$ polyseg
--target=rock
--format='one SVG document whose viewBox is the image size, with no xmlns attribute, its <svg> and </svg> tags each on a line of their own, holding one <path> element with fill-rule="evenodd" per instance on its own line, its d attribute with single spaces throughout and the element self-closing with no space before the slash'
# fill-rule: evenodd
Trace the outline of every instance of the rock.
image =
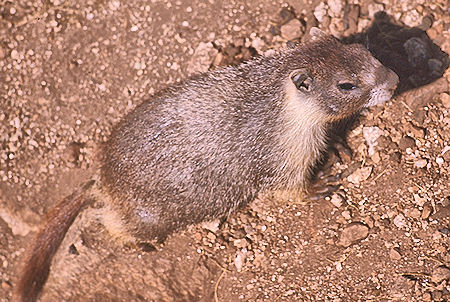
<svg viewBox="0 0 450 302">
<path fill-rule="evenodd" d="M 20 58 L 19 54 L 17 50 L 14 49 L 12 50 L 10 55 L 13 60 L 16 60 Z"/>
<path fill-rule="evenodd" d="M 427 202 L 423 207 L 423 209 L 421 215 L 421 219 L 425 220 L 428 219 L 431 214 L 432 210 L 432 208 L 431 204 Z"/>
<path fill-rule="evenodd" d="M 352 183 L 355 184 L 357 184 L 369 178 L 370 175 L 372 171 L 372 167 L 371 166 L 367 166 L 356 170 L 356 171 L 347 177 L 347 180 Z"/>
<path fill-rule="evenodd" d="M 265 42 L 260 37 L 256 37 L 256 38 L 252 40 L 251 45 L 258 53 L 262 53 L 263 51 L 263 47 L 265 46 Z"/>
<path fill-rule="evenodd" d="M 433 301 L 442 301 L 443 295 L 442 291 L 436 290 L 432 292 L 432 297 Z"/>
<path fill-rule="evenodd" d="M 336 193 L 334 193 L 331 197 L 330 201 L 334 206 L 338 208 L 342 205 L 344 200 L 342 196 Z"/>
<path fill-rule="evenodd" d="M 208 71 L 208 70 L 218 53 L 218 50 L 214 48 L 213 44 L 210 42 L 207 43 L 201 42 L 195 50 L 193 55 L 187 67 L 187 73 L 190 75 L 196 73 L 204 72 Z"/>
<path fill-rule="evenodd" d="M 427 160 L 425 159 L 417 159 L 419 160 L 415 161 L 414 165 L 418 168 L 423 168 L 427 166 Z"/>
<path fill-rule="evenodd" d="M 327 14 L 327 7 L 325 3 L 323 2 L 322 2 L 316 7 L 315 7 L 314 11 L 314 15 L 318 22 L 321 23 L 323 22 L 324 18 Z"/>
<path fill-rule="evenodd" d="M 410 27 L 416 27 L 420 25 L 421 25 L 422 22 L 421 17 L 417 10 L 413 9 L 414 10 L 407 10 L 405 14 L 404 13 L 403 21 L 405 24 L 406 25 Z"/>
<path fill-rule="evenodd" d="M 446 78 L 443 77 L 438 79 L 432 83 L 419 87 L 419 88 L 408 91 L 403 94 L 403 98 L 405 102 L 413 111 L 428 104 L 434 96 L 444 92 L 448 92 L 448 83 Z"/>
<path fill-rule="evenodd" d="M 248 243 L 246 239 L 237 239 L 233 240 L 233 245 L 238 248 L 244 248 L 248 246 Z"/>
<path fill-rule="evenodd" d="M 428 47 L 425 41 L 418 37 L 412 37 L 405 42 L 403 46 L 408 57 L 408 61 L 410 62 L 413 67 L 416 67 L 425 65 L 431 54 L 429 52 Z"/>
<path fill-rule="evenodd" d="M 406 137 L 402 137 L 399 142 L 399 148 L 402 150 L 407 150 L 405 149 L 410 148 L 412 149 L 416 147 L 416 144 L 414 139 L 409 136 L 404 136 Z"/>
<path fill-rule="evenodd" d="M 33 231 L 37 231 L 38 228 L 25 222 L 25 219 L 30 218 L 32 220 L 39 221 L 38 216 L 30 210 L 25 210 L 21 213 L 13 214 L 9 209 L 0 207 L 0 218 L 7 223 L 13 234 L 13 235 L 24 236 L 28 235 L 29 232 Z"/>
<path fill-rule="evenodd" d="M 242 269 L 244 265 L 246 258 L 246 254 L 244 252 L 240 251 L 238 251 L 234 261 L 234 264 L 238 272 L 240 272 Z"/>
<path fill-rule="evenodd" d="M 445 227 L 440 229 L 439 228 L 439 232 L 440 232 L 445 235 L 448 236 L 450 233 L 450 229 Z"/>
<path fill-rule="evenodd" d="M 365 30 L 369 27 L 370 23 L 371 22 L 367 19 L 359 19 L 358 22 L 357 28 L 357 32 L 361 32 Z"/>
<path fill-rule="evenodd" d="M 0 45 L 0 59 L 1 59 L 5 58 L 6 54 L 6 53 L 3 47 Z"/>
<path fill-rule="evenodd" d="M 377 146 L 377 141 L 380 136 L 384 134 L 384 131 L 382 130 L 378 127 L 364 127 L 363 130 L 363 136 L 368 146 L 368 153 L 371 157 L 375 152 L 375 146 Z"/>
<path fill-rule="evenodd" d="M 215 242 L 215 241 L 217 237 L 216 235 L 210 232 L 208 232 L 207 237 L 211 242 Z"/>
<path fill-rule="evenodd" d="M 279 19 L 276 20 L 277 23 L 282 24 L 286 23 L 292 19 L 296 18 L 295 17 L 295 8 L 289 6 L 281 9 L 281 10 L 279 13 Z"/>
<path fill-rule="evenodd" d="M 281 35 L 282 37 L 287 40 L 292 40 L 300 38 L 303 34 L 304 28 L 303 24 L 297 19 L 292 19 L 292 20 L 280 27 Z"/>
<path fill-rule="evenodd" d="M 433 58 L 432 58 L 427 61 L 428 66 L 432 73 L 438 76 L 439 76 L 444 72 L 445 68 L 445 66 L 443 62 L 437 59 Z"/>
<path fill-rule="evenodd" d="M 368 9 L 369 19 L 373 20 L 376 13 L 380 11 L 384 11 L 384 6 L 383 4 L 373 3 L 368 5 Z"/>
<path fill-rule="evenodd" d="M 393 260 L 397 261 L 401 259 L 402 257 L 400 253 L 395 249 L 394 248 L 390 250 L 389 256 L 391 260 Z"/>
<path fill-rule="evenodd" d="M 363 221 L 365 225 L 367 225 L 369 228 L 370 229 L 374 227 L 375 222 L 373 218 L 369 216 L 365 216 Z"/>
<path fill-rule="evenodd" d="M 3 288 L 6 292 L 6 290 L 10 290 L 11 286 L 11 284 L 5 281 L 2 281 L 1 284 L 2 290 Z"/>
<path fill-rule="evenodd" d="M 427 198 L 425 197 L 423 197 L 418 194 L 413 194 L 414 202 L 417 205 L 423 207 L 421 206 L 425 206 L 424 205 L 427 200 Z"/>
<path fill-rule="evenodd" d="M 427 292 L 422 295 L 422 299 L 424 302 L 428 302 L 432 301 L 432 297 L 430 293 L 428 292 Z"/>
<path fill-rule="evenodd" d="M 341 213 L 342 217 L 343 217 L 347 220 L 350 220 L 351 218 L 351 212 L 348 210 L 346 210 Z"/>
<path fill-rule="evenodd" d="M 420 127 L 422 125 L 423 125 L 426 118 L 426 112 L 423 110 L 418 110 L 414 112 L 413 111 L 412 118 L 416 125 Z"/>
<path fill-rule="evenodd" d="M 437 30 L 435 28 L 431 28 L 426 31 L 426 32 L 429 37 L 431 40 L 435 40 L 438 36 L 439 35 Z"/>
<path fill-rule="evenodd" d="M 407 223 L 407 221 L 403 214 L 398 214 L 393 220 L 394 225 L 398 228 L 402 228 L 406 227 Z"/>
<path fill-rule="evenodd" d="M 224 47 L 223 51 L 225 54 L 226 55 L 230 57 L 236 57 L 239 53 L 240 51 L 239 46 L 235 45 L 229 45 L 225 47 Z"/>
<path fill-rule="evenodd" d="M 417 218 L 421 217 L 421 212 L 416 208 L 410 208 L 405 210 L 405 215 L 406 215 L 411 218 L 415 219 L 419 219 Z"/>
<path fill-rule="evenodd" d="M 358 20 L 360 13 L 360 7 L 359 5 L 355 5 L 349 4 L 347 9 L 347 6 L 344 13 L 344 24 L 346 28 L 345 35 L 355 34 L 358 30 Z"/>
<path fill-rule="evenodd" d="M 202 223 L 202 227 L 214 233 L 218 231 L 220 223 L 220 220 L 218 219 L 210 221 L 209 221 Z"/>
<path fill-rule="evenodd" d="M 380 136 L 377 141 L 377 145 L 378 145 L 380 149 L 396 149 L 397 147 L 397 145 L 393 142 L 391 138 L 387 136 Z"/>
<path fill-rule="evenodd" d="M 446 146 L 446 148 L 445 146 L 441 153 L 444 161 L 446 162 L 450 162 L 450 146 Z"/>
<path fill-rule="evenodd" d="M 348 247 L 353 244 L 364 239 L 368 236 L 369 232 L 369 228 L 365 225 L 361 223 L 352 223 L 348 225 L 347 225 L 341 233 L 340 238 L 337 244 L 344 247 Z"/>
<path fill-rule="evenodd" d="M 449 93 L 443 92 L 445 93 L 441 93 L 440 98 L 440 99 L 442 103 L 445 108 L 450 109 L 450 97 Z"/>
<path fill-rule="evenodd" d="M 389 155 L 389 159 L 394 163 L 400 163 L 401 161 L 402 156 L 400 152 L 394 152 Z"/>
<path fill-rule="evenodd" d="M 343 4 L 342 0 L 328 0 L 329 12 L 330 16 L 333 17 L 340 17 L 343 10 Z"/>
<path fill-rule="evenodd" d="M 433 270 L 431 277 L 431 281 L 434 283 L 438 284 L 445 280 L 449 280 L 450 278 L 450 268 L 449 268 L 445 266 L 439 266 Z"/>
</svg>

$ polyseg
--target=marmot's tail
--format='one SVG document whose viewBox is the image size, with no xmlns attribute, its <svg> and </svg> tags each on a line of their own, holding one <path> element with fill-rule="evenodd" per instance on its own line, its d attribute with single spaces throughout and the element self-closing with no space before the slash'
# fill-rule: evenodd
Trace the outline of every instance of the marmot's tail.
<svg viewBox="0 0 450 302">
<path fill-rule="evenodd" d="M 19 277 L 13 292 L 13 302 L 31 302 L 36 300 L 49 274 L 51 261 L 63 239 L 67 231 L 83 207 L 91 203 L 93 199 L 86 196 L 85 192 L 96 182 L 92 180 L 58 203 L 47 215 L 46 219 L 41 228 L 33 240 L 26 249 L 24 259 L 19 268 Z"/>
</svg>

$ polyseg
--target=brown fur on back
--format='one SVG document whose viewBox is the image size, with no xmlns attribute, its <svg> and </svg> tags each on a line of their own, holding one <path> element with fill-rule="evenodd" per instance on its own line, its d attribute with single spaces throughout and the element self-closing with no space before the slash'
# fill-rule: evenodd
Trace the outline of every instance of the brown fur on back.
<svg viewBox="0 0 450 302">
<path fill-rule="evenodd" d="M 65 198 L 47 214 L 46 221 L 28 248 L 21 267 L 18 280 L 19 280 L 14 289 L 12 302 L 22 302 L 35 301 L 47 278 L 50 270 L 50 266 L 53 255 L 55 254 L 67 231 L 82 208 L 93 200 L 86 197 L 84 193 L 88 188 L 92 186 L 93 180 L 89 182 Z"/>
</svg>

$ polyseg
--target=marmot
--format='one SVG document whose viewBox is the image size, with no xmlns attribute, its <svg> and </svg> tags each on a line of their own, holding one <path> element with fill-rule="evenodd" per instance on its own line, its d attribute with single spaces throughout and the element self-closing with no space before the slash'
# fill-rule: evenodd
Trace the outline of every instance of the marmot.
<svg viewBox="0 0 450 302">
<path fill-rule="evenodd" d="M 170 233 L 185 226 L 226 216 L 254 199 L 260 191 L 303 188 L 315 163 L 326 146 L 326 131 L 329 123 L 352 115 L 364 107 L 381 103 L 390 99 L 398 82 L 397 75 L 378 61 L 361 45 L 346 45 L 314 28 L 311 41 L 304 45 L 261 56 L 234 67 L 228 67 L 195 76 L 163 91 L 138 106 L 116 125 L 103 151 L 103 157 L 98 175 L 52 209 L 38 234 L 28 247 L 13 295 L 13 301 L 35 301 L 47 278 L 51 260 L 69 227 L 82 208 L 100 199 L 110 213 L 105 221 L 106 227 L 116 236 L 120 236 L 127 241 L 144 242 L 155 239 L 162 240 Z"/>
</svg>

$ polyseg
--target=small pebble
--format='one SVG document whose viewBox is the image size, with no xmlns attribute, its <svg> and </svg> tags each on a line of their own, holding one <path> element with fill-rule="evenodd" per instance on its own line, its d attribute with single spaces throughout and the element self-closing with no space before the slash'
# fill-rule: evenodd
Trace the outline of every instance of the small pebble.
<svg viewBox="0 0 450 302">
<path fill-rule="evenodd" d="M 351 212 L 348 210 L 344 210 L 346 211 L 343 211 L 341 215 L 347 220 L 350 220 L 351 218 Z"/>
<path fill-rule="evenodd" d="M 325 2 L 320 2 L 320 4 L 314 9 L 314 13 L 313 13 L 318 22 L 321 23 L 323 22 L 324 18 L 327 14 L 327 8 Z"/>
<path fill-rule="evenodd" d="M 405 211 L 405 214 L 409 217 L 415 219 L 419 219 L 417 218 L 421 217 L 421 213 L 419 209 L 415 208 L 410 208 Z"/>
<path fill-rule="evenodd" d="M 400 253 L 395 249 L 391 249 L 389 255 L 390 259 L 392 260 L 396 260 L 396 261 L 401 259 L 402 257 Z"/>
<path fill-rule="evenodd" d="M 426 302 L 430 302 L 432 299 L 432 297 L 430 293 L 428 292 L 427 292 L 423 294 L 422 297 L 423 301 Z"/>
<path fill-rule="evenodd" d="M 380 136 L 384 134 L 384 131 L 382 130 L 378 127 L 364 127 L 363 130 L 363 136 L 369 148 L 368 149 L 368 154 L 372 156 L 375 152 L 375 146 L 377 146 L 377 141 Z"/>
<path fill-rule="evenodd" d="M 405 150 L 408 148 L 410 148 L 412 149 L 416 147 L 416 144 L 414 139 L 409 136 L 405 136 L 400 139 L 399 144 L 400 149 Z"/>
<path fill-rule="evenodd" d="M 211 42 L 208 43 L 200 42 L 195 50 L 193 55 L 190 60 L 187 67 L 187 73 L 192 74 L 200 72 L 204 72 L 208 71 L 208 70 L 218 53 L 218 51 Z"/>
<path fill-rule="evenodd" d="M 445 92 L 440 95 L 440 99 L 445 108 L 450 109 L 450 97 L 449 93 L 448 93 Z"/>
<path fill-rule="evenodd" d="M 432 208 L 430 204 L 428 203 L 424 205 L 421 215 L 421 218 L 424 220 L 428 219 L 431 214 L 432 210 Z"/>
<path fill-rule="evenodd" d="M 281 35 L 282 37 L 287 40 L 292 40 L 297 39 L 301 37 L 304 29 L 302 23 L 297 19 L 292 19 L 292 20 L 280 27 Z"/>
<path fill-rule="evenodd" d="M 344 200 L 343 199 L 341 195 L 334 193 L 331 198 L 330 201 L 334 206 L 338 208 L 342 205 Z"/>
<path fill-rule="evenodd" d="M 329 13 L 331 17 L 338 17 L 341 15 L 343 8 L 343 1 L 341 0 L 329 0 L 327 1 L 329 8 Z"/>
<path fill-rule="evenodd" d="M 246 254 L 244 252 L 240 251 L 238 251 L 236 256 L 234 260 L 234 264 L 238 272 L 240 272 L 242 269 L 244 265 L 246 257 Z"/>
<path fill-rule="evenodd" d="M 427 166 L 427 160 L 425 159 L 420 159 L 416 161 L 415 161 L 414 165 L 418 168 L 423 168 Z"/>
<path fill-rule="evenodd" d="M 373 20 L 376 13 L 380 11 L 384 11 L 384 5 L 382 4 L 377 3 L 373 3 L 368 5 L 369 17 L 369 19 Z"/>
<path fill-rule="evenodd" d="M 1 284 L 2 289 L 6 290 L 10 290 L 11 286 L 8 282 L 2 281 Z"/>
<path fill-rule="evenodd" d="M 342 246 L 347 247 L 355 243 L 364 239 L 368 236 L 369 232 L 369 228 L 365 225 L 361 223 L 351 223 L 345 227 L 341 233 L 338 243 L 338 245 Z"/>
<path fill-rule="evenodd" d="M 347 180 L 352 183 L 357 184 L 369 178 L 370 175 L 372 171 L 372 167 L 371 166 L 367 166 L 356 170 L 356 171 L 347 177 Z"/>
<path fill-rule="evenodd" d="M 19 54 L 17 50 L 13 49 L 11 52 L 11 57 L 14 61 L 15 60 L 19 59 Z"/>
<path fill-rule="evenodd" d="M 216 219 L 216 220 L 209 221 L 202 223 L 202 227 L 214 233 L 215 233 L 219 230 L 220 220 Z"/>
<path fill-rule="evenodd" d="M 401 214 L 398 214 L 393 220 L 393 222 L 396 227 L 401 229 L 402 228 L 406 227 L 407 223 L 407 221 L 405 217 Z"/>
<path fill-rule="evenodd" d="M 442 301 L 443 295 L 442 291 L 436 290 L 432 292 L 432 297 L 433 301 Z"/>
</svg>

